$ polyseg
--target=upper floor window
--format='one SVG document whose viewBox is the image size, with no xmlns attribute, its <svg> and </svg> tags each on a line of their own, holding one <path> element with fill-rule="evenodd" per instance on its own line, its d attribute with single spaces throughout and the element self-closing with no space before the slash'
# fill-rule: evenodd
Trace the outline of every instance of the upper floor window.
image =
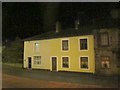
<svg viewBox="0 0 120 90">
<path fill-rule="evenodd" d="M 102 56 L 101 59 L 101 64 L 102 68 L 110 68 L 110 58 L 107 56 Z"/>
<path fill-rule="evenodd" d="M 88 46 L 87 39 L 80 39 L 80 50 L 87 50 L 88 48 Z"/>
<path fill-rule="evenodd" d="M 39 52 L 39 43 L 37 43 L 39 42 L 35 43 L 35 52 Z"/>
<path fill-rule="evenodd" d="M 34 64 L 41 64 L 41 56 L 34 56 Z"/>
<path fill-rule="evenodd" d="M 109 40 L 108 33 L 106 31 L 105 33 L 101 33 L 100 36 L 100 41 L 97 42 L 99 42 L 101 46 L 108 46 L 109 44 Z"/>
<path fill-rule="evenodd" d="M 68 40 L 62 40 L 62 50 L 67 51 L 65 50 L 69 50 L 69 49 L 68 46 L 69 48 L 68 44 Z"/>
</svg>

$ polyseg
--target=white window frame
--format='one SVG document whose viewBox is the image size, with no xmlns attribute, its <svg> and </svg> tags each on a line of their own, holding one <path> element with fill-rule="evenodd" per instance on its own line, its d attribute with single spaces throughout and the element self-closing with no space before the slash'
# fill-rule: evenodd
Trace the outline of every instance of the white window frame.
<svg viewBox="0 0 120 90">
<path fill-rule="evenodd" d="M 89 49 L 89 38 L 87 37 L 82 37 L 78 38 L 78 45 L 79 51 L 88 51 Z M 87 39 L 87 49 L 85 50 L 81 50 L 80 47 L 80 39 Z"/>
<path fill-rule="evenodd" d="M 79 69 L 84 70 L 90 70 L 90 67 L 89 56 L 79 56 Z M 81 67 L 81 57 L 87 57 L 88 59 L 88 69 L 82 68 Z"/>
<path fill-rule="evenodd" d="M 52 71 L 52 57 L 56 57 L 57 58 L 56 62 L 57 60 L 57 67 L 56 71 L 58 72 L 58 56 L 50 56 L 50 71 Z"/>
<path fill-rule="evenodd" d="M 70 50 L 70 42 L 69 38 L 63 38 L 65 39 L 61 39 L 61 51 L 64 52 L 69 52 Z M 68 40 L 68 50 L 62 50 L 62 41 L 64 40 Z"/>
<path fill-rule="evenodd" d="M 70 57 L 68 56 L 62 56 L 61 59 L 61 68 L 68 69 L 70 69 Z M 69 65 L 69 67 L 67 68 L 63 67 L 63 57 L 68 57 Z"/>
<path fill-rule="evenodd" d="M 34 56 L 33 57 L 33 64 L 36 65 L 41 65 L 41 56 L 36 55 Z M 36 64 L 34 63 L 35 57 L 38 57 L 36 56 L 40 57 L 40 64 Z"/>
</svg>

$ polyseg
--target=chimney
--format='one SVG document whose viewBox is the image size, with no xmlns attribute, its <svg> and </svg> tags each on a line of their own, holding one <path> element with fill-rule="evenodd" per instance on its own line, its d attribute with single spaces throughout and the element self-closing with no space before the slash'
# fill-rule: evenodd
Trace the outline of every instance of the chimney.
<svg viewBox="0 0 120 90">
<path fill-rule="evenodd" d="M 84 16 L 84 12 L 78 12 L 76 16 L 75 24 L 75 28 L 77 31 L 80 27 L 80 24 L 79 19 L 80 21 L 83 16 Z"/>
<path fill-rule="evenodd" d="M 79 23 L 80 25 L 79 20 L 78 18 L 76 21 L 75 19 L 75 29 L 78 30 L 79 28 Z"/>
<path fill-rule="evenodd" d="M 79 28 L 79 23 L 80 25 L 79 18 L 79 17 L 81 13 L 80 12 L 78 13 L 77 14 L 75 22 L 75 29 L 78 30 Z"/>
<path fill-rule="evenodd" d="M 61 25 L 59 21 L 57 21 L 56 24 L 56 33 L 60 32 L 61 30 Z"/>
</svg>

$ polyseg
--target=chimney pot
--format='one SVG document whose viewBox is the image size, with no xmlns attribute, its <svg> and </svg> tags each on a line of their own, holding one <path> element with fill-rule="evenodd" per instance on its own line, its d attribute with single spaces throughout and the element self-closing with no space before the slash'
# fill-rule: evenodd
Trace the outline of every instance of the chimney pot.
<svg viewBox="0 0 120 90">
<path fill-rule="evenodd" d="M 58 20 L 56 23 L 56 33 L 60 32 L 61 28 L 60 22 Z"/>
<path fill-rule="evenodd" d="M 79 20 L 75 20 L 75 29 L 78 30 L 79 28 L 79 23 L 80 25 Z"/>
</svg>

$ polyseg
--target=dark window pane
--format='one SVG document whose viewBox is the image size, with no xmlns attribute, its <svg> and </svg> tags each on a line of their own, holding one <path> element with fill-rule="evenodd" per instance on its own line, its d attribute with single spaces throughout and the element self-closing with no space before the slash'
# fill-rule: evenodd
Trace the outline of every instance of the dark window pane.
<svg viewBox="0 0 120 90">
<path fill-rule="evenodd" d="M 86 69 L 88 69 L 88 57 L 82 57 L 80 58 L 81 62 L 81 68 Z"/>
<path fill-rule="evenodd" d="M 63 57 L 62 59 L 63 63 L 62 61 L 63 65 L 64 68 L 69 68 L 69 64 L 68 57 Z"/>
<path fill-rule="evenodd" d="M 68 40 L 62 40 L 62 50 L 68 50 Z"/>
<path fill-rule="evenodd" d="M 109 42 L 108 33 L 101 33 L 100 36 L 100 45 L 103 46 L 108 46 L 109 44 Z"/>
<path fill-rule="evenodd" d="M 87 50 L 88 46 L 87 48 L 87 39 L 80 39 L 80 50 Z"/>
</svg>

